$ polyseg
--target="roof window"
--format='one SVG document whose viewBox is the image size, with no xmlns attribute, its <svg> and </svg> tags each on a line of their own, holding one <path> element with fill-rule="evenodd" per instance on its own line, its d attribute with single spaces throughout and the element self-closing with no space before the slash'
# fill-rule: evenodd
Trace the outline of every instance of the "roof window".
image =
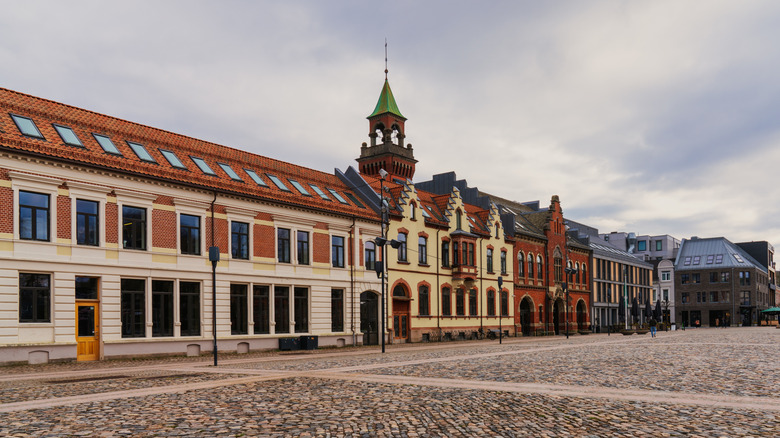
<svg viewBox="0 0 780 438">
<path fill-rule="evenodd" d="M 166 150 L 160 149 L 159 150 L 169 163 L 174 167 L 187 170 L 187 168 L 175 154 L 174 152 Z"/>
<path fill-rule="evenodd" d="M 44 139 L 44 138 L 32 119 L 26 117 L 10 114 L 13 120 L 22 134 L 27 136 Z"/>
<path fill-rule="evenodd" d="M 348 204 L 348 203 L 339 193 L 334 190 L 330 188 L 326 188 L 339 202 L 344 204 Z"/>
<path fill-rule="evenodd" d="M 141 160 L 149 162 L 156 163 L 156 161 L 149 153 L 143 145 L 136 143 L 131 142 L 127 141 L 128 144 L 134 152 Z"/>
<path fill-rule="evenodd" d="M 262 178 L 254 171 L 250 169 L 244 169 L 245 172 L 249 175 L 251 179 L 259 185 L 263 187 L 268 187 L 268 186 Z"/>
<path fill-rule="evenodd" d="M 714 260 L 714 255 L 707 255 L 706 263 L 709 264 L 713 264 Z"/>
<path fill-rule="evenodd" d="M 84 147 L 83 143 L 80 140 L 75 133 L 71 128 L 59 125 L 53 124 L 54 127 L 62 139 L 64 143 L 73 146 Z"/>
<path fill-rule="evenodd" d="M 232 179 L 238 181 L 243 181 L 241 177 L 227 164 L 222 163 L 218 163 L 218 164 L 225 172 Z"/>
<path fill-rule="evenodd" d="M 723 260 L 723 254 L 717 254 L 715 263 L 718 264 L 722 264 Z"/>
<path fill-rule="evenodd" d="M 311 195 L 300 183 L 295 180 L 287 178 L 290 182 L 299 192 L 305 196 L 311 196 Z"/>
<path fill-rule="evenodd" d="M 309 184 L 312 188 L 319 196 L 325 200 L 331 201 L 331 200 L 327 195 L 327 194 L 322 191 L 319 187 L 313 184 Z"/>
<path fill-rule="evenodd" d="M 273 175 L 269 174 L 266 174 L 277 187 L 281 190 L 290 192 L 289 188 L 277 177 Z"/>
<path fill-rule="evenodd" d="M 349 192 L 345 192 L 346 196 L 356 205 L 360 208 L 365 208 L 365 207 L 353 194 Z"/>
<path fill-rule="evenodd" d="M 740 263 L 744 263 L 744 261 L 741 257 L 741 256 L 737 254 L 733 254 L 734 258 Z"/>
<path fill-rule="evenodd" d="M 684 265 L 687 266 L 691 264 L 691 256 L 686 256 L 684 260 Z"/>
<path fill-rule="evenodd" d="M 111 154 L 122 155 L 118 148 L 114 144 L 109 137 L 102 135 L 93 133 L 93 136 L 104 151 Z"/>
<path fill-rule="evenodd" d="M 694 256 L 693 260 L 693 264 L 695 265 L 699 265 L 701 257 L 699 256 Z"/>
<path fill-rule="evenodd" d="M 216 174 L 206 162 L 201 158 L 200 158 L 192 156 L 190 157 L 193 161 L 200 169 L 203 173 L 210 175 L 216 176 Z"/>
</svg>

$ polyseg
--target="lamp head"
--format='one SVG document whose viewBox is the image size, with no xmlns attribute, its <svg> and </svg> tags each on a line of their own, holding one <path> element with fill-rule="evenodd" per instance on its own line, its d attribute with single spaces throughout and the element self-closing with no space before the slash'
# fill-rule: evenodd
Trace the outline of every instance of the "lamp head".
<svg viewBox="0 0 780 438">
<path fill-rule="evenodd" d="M 394 239 L 389 241 L 391 242 L 390 243 L 391 247 L 395 249 L 399 248 L 402 244 L 403 243 Z"/>
<path fill-rule="evenodd" d="M 379 173 L 380 175 L 382 180 L 383 180 L 388 176 L 388 172 L 387 172 L 382 168 L 380 168 Z"/>
</svg>

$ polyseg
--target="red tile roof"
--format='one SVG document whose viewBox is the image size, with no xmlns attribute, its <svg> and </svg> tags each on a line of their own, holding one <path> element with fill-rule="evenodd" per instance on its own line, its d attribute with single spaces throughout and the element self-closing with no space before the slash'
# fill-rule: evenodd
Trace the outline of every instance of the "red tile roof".
<svg viewBox="0 0 780 438">
<path fill-rule="evenodd" d="M 45 156 L 54 159 L 173 182 L 242 195 L 251 198 L 309 208 L 371 220 L 379 220 L 371 209 L 355 206 L 350 200 L 348 206 L 333 198 L 327 187 L 342 193 L 352 190 L 335 175 L 158 129 L 6 89 L 0 88 L 0 149 Z M 45 139 L 32 138 L 21 134 L 9 114 L 32 118 Z M 73 130 L 85 147 L 66 146 L 52 124 L 64 125 Z M 123 156 L 107 154 L 93 137 L 93 133 L 109 136 Z M 138 143 L 144 146 L 157 163 L 142 161 L 130 148 L 126 141 Z M 188 170 L 172 167 L 158 149 L 170 150 L 175 153 Z M 203 158 L 217 175 L 213 176 L 203 174 L 189 156 Z M 253 170 L 267 183 L 268 188 L 259 186 L 244 172 L 245 168 Z M 244 182 L 232 180 L 217 163 L 229 164 Z M 312 196 L 303 196 L 288 182 L 289 177 L 301 183 Z M 265 173 L 279 177 L 291 191 L 287 192 L 276 187 Z M 324 200 L 309 187 L 311 182 L 328 194 L 332 201 Z"/>
</svg>

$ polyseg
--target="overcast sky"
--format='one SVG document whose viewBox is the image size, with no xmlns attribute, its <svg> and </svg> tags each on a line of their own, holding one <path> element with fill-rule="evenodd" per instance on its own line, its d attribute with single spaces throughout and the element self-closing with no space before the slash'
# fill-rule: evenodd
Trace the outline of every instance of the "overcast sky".
<svg viewBox="0 0 780 438">
<path fill-rule="evenodd" d="M 780 246 L 780 188 L 777 174 L 780 152 L 780 4 L 776 1 L 444 1 L 135 1 L 129 2 L 0 0 L 0 86 L 328 172 L 353 166 L 369 130 L 366 117 L 374 109 L 384 78 L 384 40 L 389 40 L 389 80 L 400 110 L 408 119 L 405 132 L 418 160 L 416 182 L 449 170 L 484 191 L 521 202 L 539 200 L 545 207 L 553 194 L 559 194 L 566 217 L 597 227 L 601 232 L 632 231 L 641 234 L 670 234 L 678 238 L 723 236 L 733 241 L 765 240 Z"/>
</svg>

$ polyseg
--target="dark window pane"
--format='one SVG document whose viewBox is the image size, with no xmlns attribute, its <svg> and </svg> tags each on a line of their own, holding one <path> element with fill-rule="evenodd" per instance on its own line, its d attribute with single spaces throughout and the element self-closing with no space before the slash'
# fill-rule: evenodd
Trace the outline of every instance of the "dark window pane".
<svg viewBox="0 0 780 438">
<path fill-rule="evenodd" d="M 295 287 L 294 290 L 294 306 L 295 328 L 295 333 L 305 333 L 309 331 L 309 311 L 308 288 Z"/>
<path fill-rule="evenodd" d="M 95 306 L 78 306 L 78 332 L 77 336 L 82 337 L 93 337 L 95 334 Z"/>
<path fill-rule="evenodd" d="M 244 284 L 231 284 L 230 289 L 231 334 L 236 335 L 247 334 L 248 330 L 248 311 L 247 294 L 248 286 Z"/>
<path fill-rule="evenodd" d="M 270 333 L 270 287 L 262 285 L 255 285 L 253 292 L 253 308 L 254 330 L 254 334 L 266 334 Z"/>
<path fill-rule="evenodd" d="M 19 322 L 46 323 L 50 322 L 50 283 L 48 274 L 34 274 L 20 273 L 19 278 Z"/>
<path fill-rule="evenodd" d="M 141 337 L 145 337 L 145 281 L 136 279 L 121 279 L 121 309 L 122 337 L 126 338 Z"/>
<path fill-rule="evenodd" d="M 180 282 L 179 286 L 180 296 L 180 319 L 181 325 L 180 330 L 181 336 L 200 336 L 200 283 L 196 282 Z"/>
<path fill-rule="evenodd" d="M 283 286 L 276 286 L 274 292 L 275 330 L 276 333 L 290 333 L 289 304 L 289 287 Z"/>
<path fill-rule="evenodd" d="M 98 299 L 98 278 L 94 277 L 76 277 L 75 282 L 75 295 L 76 299 L 91 300 Z"/>
<path fill-rule="evenodd" d="M 331 294 L 331 332 L 340 332 L 344 330 L 344 293 L 343 289 L 332 289 Z"/>
<path fill-rule="evenodd" d="M 168 337 L 173 336 L 173 295 L 174 281 L 152 280 L 152 337 Z"/>
</svg>

